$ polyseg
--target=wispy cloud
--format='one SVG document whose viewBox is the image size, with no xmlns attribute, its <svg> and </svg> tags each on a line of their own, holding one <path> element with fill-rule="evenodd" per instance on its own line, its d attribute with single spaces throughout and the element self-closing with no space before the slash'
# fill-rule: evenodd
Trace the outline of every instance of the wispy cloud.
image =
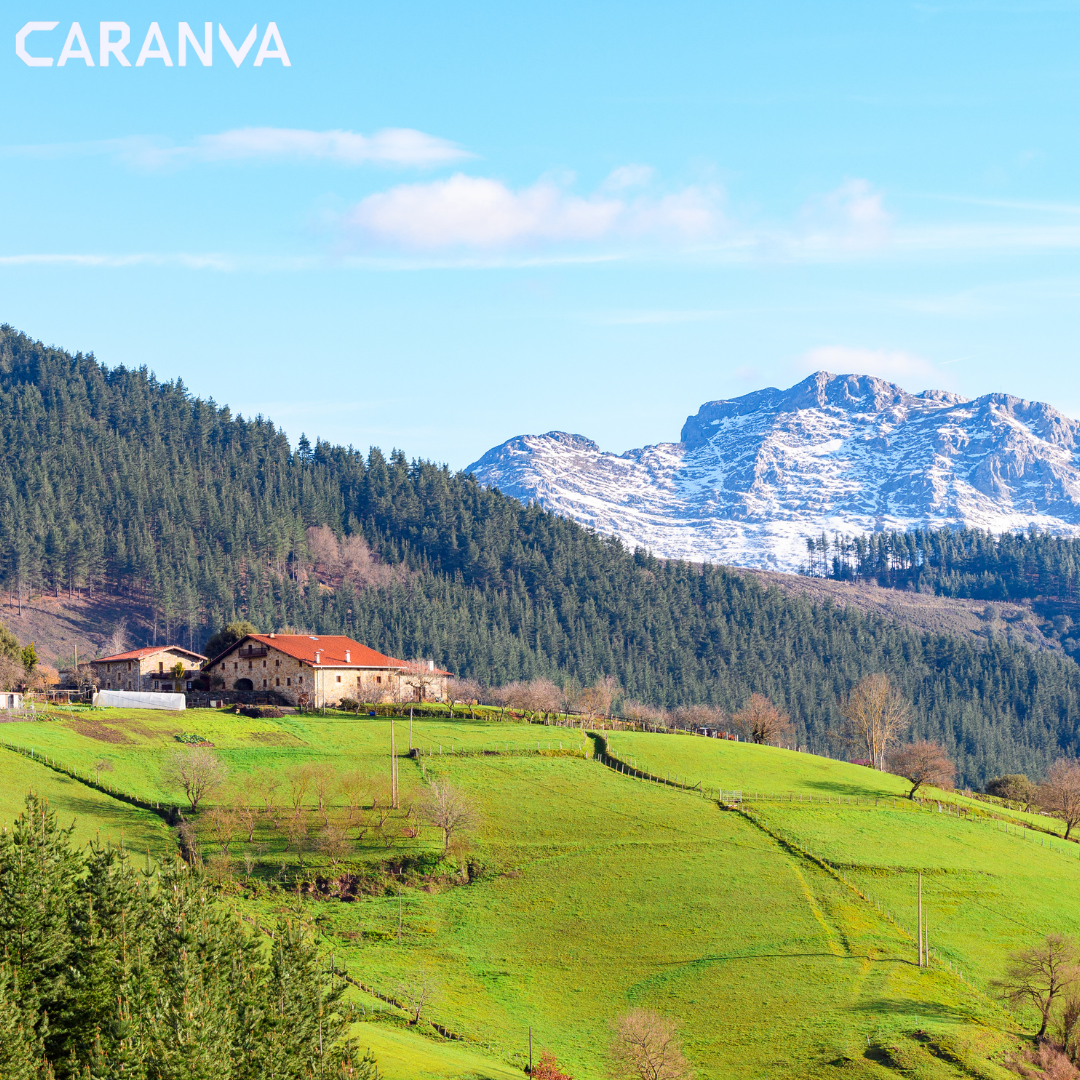
<svg viewBox="0 0 1080 1080">
<path fill-rule="evenodd" d="M 801 357 L 798 366 L 804 372 L 824 370 L 839 374 L 855 373 L 872 375 L 891 381 L 930 380 L 927 386 L 938 388 L 943 377 L 937 365 L 923 357 L 904 351 L 831 345 L 814 348 Z"/>
<path fill-rule="evenodd" d="M 612 240 L 701 240 L 715 233 L 722 223 L 719 189 L 691 186 L 669 194 L 628 198 L 605 186 L 588 197 L 572 193 L 565 182 L 544 178 L 530 186 L 516 190 L 497 180 L 460 174 L 428 183 L 400 185 L 364 198 L 343 218 L 343 225 L 353 238 L 377 245 L 422 250 L 454 248 L 493 249 L 550 243 L 577 244 Z M 644 182 L 640 172 L 633 183 Z"/>
<path fill-rule="evenodd" d="M 1080 221 L 1064 206 L 1058 220 L 995 222 L 905 222 L 888 206 L 884 193 L 864 179 L 852 179 L 811 200 L 786 222 L 750 223 L 726 209 L 725 192 L 714 184 L 693 184 L 667 189 L 648 166 L 630 165 L 618 168 L 587 194 L 576 193 L 572 174 L 546 175 L 530 185 L 514 187 L 498 179 L 457 172 L 436 180 L 394 185 L 370 194 L 344 211 L 338 205 L 323 214 L 311 235 L 330 234 L 332 243 L 303 255 L 29 253 L 0 255 L 0 266 L 45 264 L 117 267 L 140 264 L 240 270 L 356 269 L 398 271 L 440 269 L 508 269 L 630 260 L 691 267 L 789 263 L 818 264 L 995 256 L 1043 249 L 1080 250 Z M 292 129 L 244 129 L 198 140 L 189 147 L 152 148 L 126 140 L 88 146 L 123 155 L 150 168 L 200 153 L 206 161 L 315 160 L 320 155 L 337 155 L 336 160 L 432 164 L 447 145 L 416 132 L 384 132 L 360 142 L 336 139 L 340 133 L 298 132 Z M 698 320 L 715 316 L 701 312 L 644 311 L 610 316 L 645 322 Z M 932 310 L 934 305 L 972 305 L 962 297 L 912 299 L 907 306 Z"/>
<path fill-rule="evenodd" d="M 370 164 L 413 167 L 432 167 L 454 163 L 473 156 L 453 142 L 412 129 L 400 128 L 384 129 L 369 136 L 346 130 L 317 131 L 291 128 L 253 127 L 200 136 L 186 144 L 175 144 L 163 139 L 141 136 L 84 142 L 5 147 L 5 154 L 54 158 L 72 156 L 108 155 L 137 168 L 154 170 L 180 167 L 198 163 L 244 162 L 283 163 L 325 163 L 347 166 Z"/>
<path fill-rule="evenodd" d="M 229 272 L 243 270 L 253 271 L 304 270 L 326 266 L 326 259 L 303 256 L 239 256 L 220 253 L 164 253 L 143 252 L 122 254 L 102 253 L 34 253 L 0 254 L 0 267 L 57 267 L 123 269 L 137 267 L 176 267 L 187 269 Z"/>
</svg>

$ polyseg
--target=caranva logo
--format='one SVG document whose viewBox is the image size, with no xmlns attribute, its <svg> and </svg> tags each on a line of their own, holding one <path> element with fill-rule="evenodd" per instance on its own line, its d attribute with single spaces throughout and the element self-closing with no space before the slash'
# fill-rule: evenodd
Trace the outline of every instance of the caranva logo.
<svg viewBox="0 0 1080 1080">
<path fill-rule="evenodd" d="M 59 36 L 52 34 L 59 22 L 30 21 L 17 32 L 15 39 L 15 54 L 27 65 L 33 67 L 53 67 L 55 56 L 43 54 L 58 45 Z M 126 22 L 104 21 L 99 23 L 97 66 L 105 68 L 114 60 L 122 67 L 133 66 L 124 51 L 131 45 L 130 27 Z M 202 44 L 187 22 L 179 22 L 176 46 L 178 67 L 186 67 L 189 45 L 203 67 L 213 65 L 213 22 L 204 22 Z M 56 67 L 64 67 L 70 61 L 80 61 L 88 67 L 95 67 L 95 60 L 79 22 L 72 22 L 59 55 L 55 60 Z M 151 22 L 134 66 L 143 67 L 149 61 L 159 61 L 166 67 L 173 67 L 173 58 L 157 21 Z M 292 66 L 276 22 L 269 22 L 251 66 L 261 67 L 266 60 L 278 60 L 285 67 Z M 258 24 L 254 25 L 239 46 L 234 45 L 223 24 L 218 23 L 218 39 L 237 69 L 244 63 L 257 38 Z M 30 35 L 37 35 L 32 43 Z"/>
</svg>

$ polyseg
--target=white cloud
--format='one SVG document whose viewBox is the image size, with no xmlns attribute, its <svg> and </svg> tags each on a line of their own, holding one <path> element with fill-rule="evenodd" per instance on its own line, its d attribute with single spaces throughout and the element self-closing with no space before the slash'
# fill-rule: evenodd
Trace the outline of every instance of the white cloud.
<svg viewBox="0 0 1080 1080">
<path fill-rule="evenodd" d="M 866 251 L 884 247 L 891 241 L 893 217 L 884 207 L 882 194 L 874 189 L 867 180 L 853 179 L 847 181 L 835 190 L 809 202 L 802 212 L 803 228 L 802 235 L 792 238 L 796 247 L 808 250 Z"/>
<path fill-rule="evenodd" d="M 350 166 L 369 164 L 427 167 L 449 164 L 473 156 L 452 142 L 413 129 L 397 128 L 385 129 L 369 136 L 346 130 L 316 131 L 304 129 L 259 127 L 235 129 L 217 134 L 199 136 L 190 144 L 174 145 L 164 140 L 142 136 L 88 142 L 5 148 L 7 153 L 48 158 L 110 154 L 131 165 L 145 169 L 175 167 L 203 162 L 319 162 Z"/>
<path fill-rule="evenodd" d="M 609 175 L 605 181 L 603 187 L 608 190 L 619 191 L 637 187 L 644 187 L 651 183 L 656 172 L 651 166 L 631 164 L 616 168 Z"/>
<path fill-rule="evenodd" d="M 702 238 L 716 231 L 721 221 L 719 190 L 692 187 L 658 198 L 639 197 L 630 201 L 602 191 L 587 197 L 572 194 L 562 185 L 548 178 L 516 191 L 497 180 L 460 174 L 429 183 L 402 185 L 366 197 L 345 217 L 345 226 L 371 242 L 415 249 L 459 247 L 489 249 L 540 243 L 576 243 L 615 239 L 687 241 Z"/>
<path fill-rule="evenodd" d="M 940 388 L 943 375 L 937 366 L 927 359 L 905 351 L 839 346 L 833 345 L 811 349 L 800 359 L 799 367 L 808 372 L 826 370 L 836 374 L 848 374 L 871 375 L 891 381 L 902 382 L 906 380 L 929 380 L 923 388 Z"/>
<path fill-rule="evenodd" d="M 356 165 L 368 163 L 416 166 L 431 166 L 449 163 L 472 156 L 451 142 L 411 129 L 385 129 L 370 136 L 339 130 L 321 132 L 299 129 L 271 128 L 243 128 L 201 137 L 189 148 L 179 148 L 202 161 L 267 160 L 325 161 L 346 165 Z"/>
</svg>

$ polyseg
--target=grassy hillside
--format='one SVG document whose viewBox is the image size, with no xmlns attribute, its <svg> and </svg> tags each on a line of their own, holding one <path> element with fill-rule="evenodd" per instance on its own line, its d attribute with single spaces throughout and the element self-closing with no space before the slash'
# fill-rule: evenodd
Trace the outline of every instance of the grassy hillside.
<svg viewBox="0 0 1080 1080">
<path fill-rule="evenodd" d="M 839 702 L 863 676 L 884 671 L 895 679 L 912 705 L 912 735 L 943 741 L 969 785 L 1012 771 L 1039 776 L 1054 759 L 1080 749 L 1080 665 L 1058 653 L 1028 649 L 1020 632 L 987 637 L 928 632 L 926 620 L 786 593 L 726 568 L 658 560 L 534 506 L 529 507 L 434 463 L 302 440 L 295 450 L 270 420 L 245 420 L 145 370 L 106 369 L 92 357 L 46 347 L 0 325 L 0 585 L 10 598 L 6 615 L 23 644 L 42 634 L 42 648 L 67 655 L 90 637 L 88 620 L 127 620 L 131 645 L 170 640 L 196 648 L 227 620 L 243 615 L 264 631 L 289 627 L 320 633 L 347 633 L 394 656 L 433 658 L 445 669 L 492 684 L 539 676 L 585 684 L 611 676 L 622 695 L 665 708 L 704 702 L 734 712 L 758 691 L 790 713 L 801 743 L 823 751 L 840 721 Z M 102 596 L 110 602 L 74 607 L 69 598 Z M 102 646 L 114 626 L 101 625 L 95 645 Z"/>
<path fill-rule="evenodd" d="M 396 721 L 403 807 L 416 801 L 426 776 L 447 778 L 474 798 L 482 818 L 468 849 L 447 860 L 433 828 L 403 836 L 401 812 L 381 839 L 367 810 L 368 830 L 334 873 L 316 846 L 325 824 L 346 814 L 343 792 L 321 817 L 309 792 L 301 815 L 309 843 L 302 850 L 263 814 L 250 846 L 239 831 L 232 837 L 232 899 L 258 921 L 298 904 L 317 921 L 337 964 L 363 985 L 395 998 L 423 974 L 436 988 L 427 1015 L 465 1039 L 454 1043 L 409 1027 L 400 1011 L 358 992 L 358 999 L 381 1010 L 359 1027 L 390 1077 L 522 1076 L 529 1029 L 580 1080 L 603 1077 L 609 1021 L 634 1004 L 679 1017 L 697 1077 L 1006 1077 L 1000 1063 L 1026 1018 L 1009 1016 L 981 989 L 1001 970 L 1009 950 L 1052 930 L 1080 930 L 1080 845 L 1018 838 L 999 823 L 916 809 L 901 796 L 903 782 L 857 766 L 775 749 L 681 736 L 605 733 L 611 753 L 706 786 L 819 797 L 749 802 L 746 814 L 722 809 L 714 798 L 625 776 L 591 758 L 579 730 L 475 721 L 415 721 L 412 737 L 424 756 L 408 759 L 408 719 Z M 259 769 L 286 778 L 305 761 L 363 773 L 372 793 L 388 772 L 389 720 L 336 716 L 255 720 L 209 712 L 123 714 L 111 709 L 64 722 L 4 724 L 3 740 L 42 751 L 83 772 L 105 757 L 114 766 L 108 782 L 144 798 L 179 801 L 162 781 L 162 765 L 181 729 L 210 738 L 236 784 L 217 800 L 223 805 L 250 798 Z M 21 784 L 52 785 L 50 799 L 79 798 L 81 828 L 97 818 L 145 824 L 147 817 L 8 751 L 0 753 L 7 801 Z M 918 870 L 922 871 L 932 946 L 941 960 L 924 972 L 915 967 L 914 901 Z M 205 813 L 199 820 L 204 853 L 212 861 L 217 847 Z M 333 897 L 343 869 L 363 886 Z M 294 888 L 323 878 L 323 900 Z M 398 944 L 399 887 L 403 937 Z"/>
</svg>

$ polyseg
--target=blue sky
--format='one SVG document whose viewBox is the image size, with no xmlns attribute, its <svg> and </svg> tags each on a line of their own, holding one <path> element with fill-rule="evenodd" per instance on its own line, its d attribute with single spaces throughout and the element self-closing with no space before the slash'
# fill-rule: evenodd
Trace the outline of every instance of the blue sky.
<svg viewBox="0 0 1080 1080">
<path fill-rule="evenodd" d="M 0 318 L 48 343 L 93 352 L 107 364 L 142 365 L 245 413 L 272 416 L 295 440 L 301 432 L 365 448 L 373 444 L 463 466 L 506 437 L 556 428 L 586 434 L 613 451 L 677 438 L 683 419 L 705 401 L 796 382 L 815 368 L 880 374 L 914 391 L 937 386 L 973 396 L 1002 389 L 1080 415 L 1077 357 L 1080 233 L 1080 3 L 762 3 L 333 4 L 53 2 L 4 5 L 5 50 L 0 51 Z M 203 24 L 212 21 L 213 65 L 205 68 L 189 43 L 185 68 L 177 63 L 181 20 L 203 46 Z M 131 43 L 101 66 L 101 21 L 127 22 Z M 53 59 L 53 66 L 29 66 L 15 54 L 16 33 L 31 20 L 58 23 L 25 39 L 27 55 Z M 254 63 L 272 19 L 288 57 Z M 75 57 L 57 65 L 76 21 L 95 66 Z M 156 56 L 136 64 L 154 21 L 173 65 Z M 237 68 L 218 29 L 237 51 L 254 24 L 256 39 Z"/>
</svg>

